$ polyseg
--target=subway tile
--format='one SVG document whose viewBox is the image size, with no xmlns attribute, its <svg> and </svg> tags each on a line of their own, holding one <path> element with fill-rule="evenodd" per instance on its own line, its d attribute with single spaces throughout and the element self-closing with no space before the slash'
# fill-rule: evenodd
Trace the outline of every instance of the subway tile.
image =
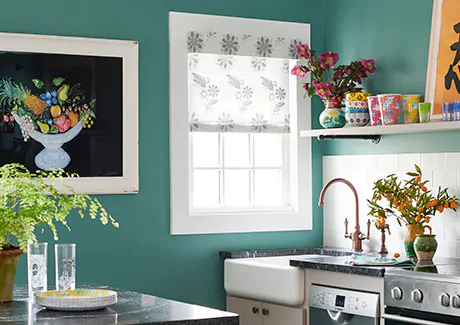
<svg viewBox="0 0 460 325">
<path fill-rule="evenodd" d="M 387 171 L 387 173 L 396 173 L 398 169 L 398 156 L 397 154 L 394 154 L 390 155 L 378 155 L 377 158 L 377 168 Z"/>
<path fill-rule="evenodd" d="M 457 185 L 457 172 L 458 171 L 454 170 L 442 169 L 444 170 L 433 170 L 433 176 L 432 187 L 436 194 L 439 186 L 443 187 L 456 187 Z"/>
<path fill-rule="evenodd" d="M 415 164 L 419 166 L 421 165 L 421 154 L 399 154 L 398 157 L 398 169 L 404 171 L 410 171 L 414 170 L 414 166 Z"/>
<path fill-rule="evenodd" d="M 445 153 L 429 153 L 425 154 L 421 154 L 421 168 L 425 170 L 437 170 L 444 169 L 446 164 L 446 158 Z"/>
<path fill-rule="evenodd" d="M 454 240 L 443 240 L 445 241 L 440 240 L 439 242 L 438 240 L 438 246 L 436 254 L 436 256 L 441 257 L 449 257 L 453 258 L 458 256 L 457 251 L 458 241 Z"/>
<path fill-rule="evenodd" d="M 446 164 L 446 168 L 449 169 L 456 170 L 460 170 L 460 153 L 447 153 L 445 154 Z"/>
</svg>

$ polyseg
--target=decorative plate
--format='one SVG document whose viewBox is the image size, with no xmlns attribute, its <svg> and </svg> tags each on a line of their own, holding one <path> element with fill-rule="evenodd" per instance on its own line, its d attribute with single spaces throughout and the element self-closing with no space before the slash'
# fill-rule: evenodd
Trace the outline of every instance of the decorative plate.
<svg viewBox="0 0 460 325">
<path fill-rule="evenodd" d="M 117 294 L 115 291 L 98 289 L 78 289 L 74 290 L 55 290 L 36 293 L 36 303 L 51 310 L 68 311 L 83 311 L 103 309 L 104 308 L 113 305 L 117 303 Z"/>
</svg>

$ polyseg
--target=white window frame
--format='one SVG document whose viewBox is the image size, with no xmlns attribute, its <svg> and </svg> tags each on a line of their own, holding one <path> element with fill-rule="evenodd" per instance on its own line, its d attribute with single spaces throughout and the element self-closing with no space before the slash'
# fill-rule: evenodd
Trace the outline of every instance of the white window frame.
<svg viewBox="0 0 460 325">
<path fill-rule="evenodd" d="M 194 26 L 203 27 L 221 26 L 236 33 L 248 31 L 281 31 L 294 39 L 299 37 L 310 39 L 310 25 L 262 20 L 169 12 L 170 82 L 170 162 L 171 196 L 170 207 L 171 211 L 170 232 L 174 235 L 197 234 L 308 230 L 312 230 L 312 198 L 311 139 L 300 137 L 300 130 L 307 130 L 311 128 L 311 104 L 309 99 L 304 98 L 304 91 L 301 83 L 294 77 L 290 79 L 297 89 L 297 96 L 291 96 L 291 106 L 299 109 L 291 111 L 291 131 L 289 139 L 291 143 L 290 148 L 297 148 L 289 153 L 294 167 L 290 171 L 291 184 L 293 188 L 290 193 L 295 210 L 290 212 L 282 211 L 258 211 L 243 213 L 195 214 L 190 214 L 189 203 L 189 145 L 188 98 L 188 71 L 187 50 L 184 42 L 186 33 Z"/>
</svg>

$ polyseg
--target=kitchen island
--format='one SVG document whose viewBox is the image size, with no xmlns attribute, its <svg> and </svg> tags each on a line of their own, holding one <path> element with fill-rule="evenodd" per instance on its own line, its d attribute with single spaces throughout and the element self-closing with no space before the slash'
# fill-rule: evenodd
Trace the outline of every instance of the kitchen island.
<svg viewBox="0 0 460 325">
<path fill-rule="evenodd" d="M 239 325 L 239 315 L 209 308 L 165 299 L 149 295 L 98 285 L 81 285 L 82 288 L 88 287 L 113 290 L 118 292 L 118 304 L 98 311 L 78 312 L 63 312 L 47 310 L 40 306 L 29 302 L 27 286 L 16 286 L 14 292 L 14 302 L 0 305 L 0 324 L 19 324 L 74 325 L 82 324 L 89 325 L 120 324 L 191 325 Z"/>
</svg>

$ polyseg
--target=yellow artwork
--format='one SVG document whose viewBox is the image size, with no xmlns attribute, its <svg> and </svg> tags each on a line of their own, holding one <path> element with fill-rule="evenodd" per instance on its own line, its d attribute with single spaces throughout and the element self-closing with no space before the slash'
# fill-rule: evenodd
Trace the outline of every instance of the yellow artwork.
<svg viewBox="0 0 460 325">
<path fill-rule="evenodd" d="M 442 103 L 460 101 L 460 0 L 434 0 L 431 42 L 430 59 L 427 80 L 427 97 L 433 104 L 432 115 L 442 115 Z M 436 64 L 433 66 L 433 58 Z"/>
</svg>

